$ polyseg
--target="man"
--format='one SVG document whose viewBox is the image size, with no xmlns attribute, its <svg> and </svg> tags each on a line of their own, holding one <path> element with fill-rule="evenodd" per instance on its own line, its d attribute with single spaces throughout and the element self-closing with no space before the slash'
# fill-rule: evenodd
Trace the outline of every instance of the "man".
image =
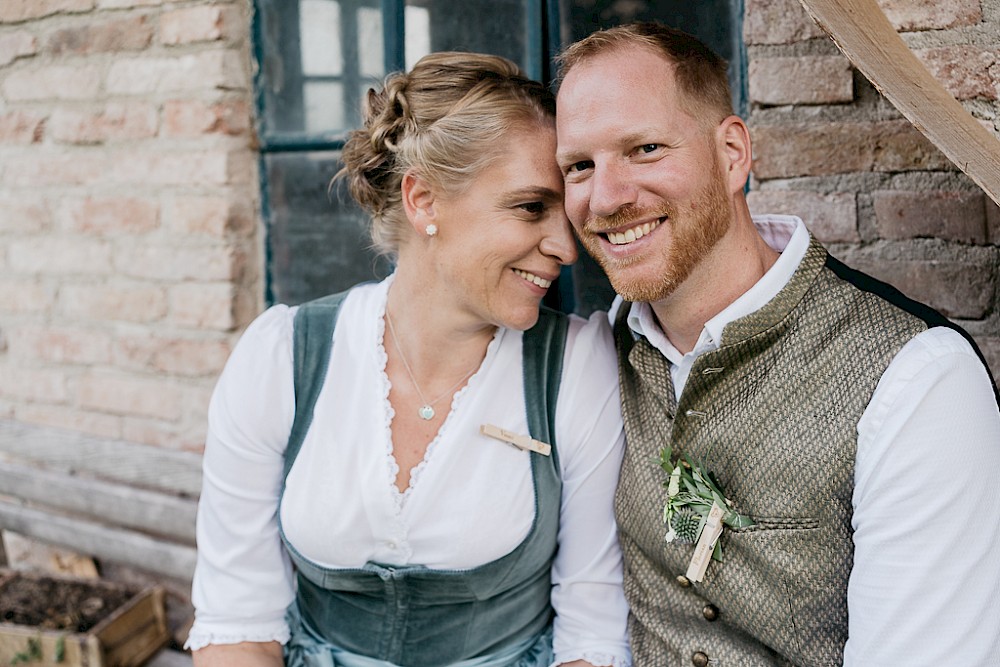
<svg viewBox="0 0 1000 667">
<path fill-rule="evenodd" d="M 581 241 L 604 269 L 623 301 L 615 321 L 627 445 L 616 499 L 635 665 L 996 665 L 1000 651 L 1000 412 L 991 378 L 974 346 L 939 314 L 829 257 L 797 217 L 751 217 L 743 194 L 753 155 L 747 126 L 731 112 L 725 62 L 692 37 L 654 24 L 636 24 L 593 34 L 561 55 L 557 157 L 565 176 L 567 212 Z M 722 562 L 710 562 L 701 581 L 687 573 L 695 546 L 672 539 L 678 524 L 663 525 L 664 503 L 672 496 L 658 458 L 668 445 L 714 477 L 732 508 L 754 521 L 752 527 L 725 527 L 720 539 Z"/>
</svg>

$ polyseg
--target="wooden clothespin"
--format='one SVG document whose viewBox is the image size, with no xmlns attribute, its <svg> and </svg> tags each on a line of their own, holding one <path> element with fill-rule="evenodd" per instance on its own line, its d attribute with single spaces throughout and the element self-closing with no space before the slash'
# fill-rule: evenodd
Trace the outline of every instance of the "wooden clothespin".
<svg viewBox="0 0 1000 667">
<path fill-rule="evenodd" d="M 496 426 L 489 424 L 483 424 L 480 428 L 481 433 L 485 435 L 512 445 L 523 450 L 535 452 L 545 456 L 549 456 L 551 452 L 551 446 L 543 442 L 534 439 L 527 435 L 516 434 Z"/>
<path fill-rule="evenodd" d="M 713 504 L 696 546 L 692 558 L 685 576 L 692 582 L 701 582 L 704 576 L 713 554 L 715 546 L 722 532 L 723 527 L 722 520 L 725 511 L 716 503 Z"/>
</svg>

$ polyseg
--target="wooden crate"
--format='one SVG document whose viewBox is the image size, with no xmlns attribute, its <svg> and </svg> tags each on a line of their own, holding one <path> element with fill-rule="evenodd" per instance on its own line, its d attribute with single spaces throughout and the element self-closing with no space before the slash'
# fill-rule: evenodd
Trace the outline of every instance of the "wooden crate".
<svg viewBox="0 0 1000 667">
<path fill-rule="evenodd" d="M 48 585 L 85 586 L 92 589 L 96 595 L 102 592 L 113 591 L 126 595 L 127 601 L 113 609 L 95 625 L 85 632 L 43 629 L 39 627 L 0 622 L 0 665 L 22 665 L 26 667 L 139 667 L 169 640 L 166 618 L 163 588 L 156 586 L 134 593 L 127 587 L 111 582 L 70 577 L 59 577 L 0 569 L 0 599 L 5 588 L 19 580 L 43 580 Z"/>
</svg>

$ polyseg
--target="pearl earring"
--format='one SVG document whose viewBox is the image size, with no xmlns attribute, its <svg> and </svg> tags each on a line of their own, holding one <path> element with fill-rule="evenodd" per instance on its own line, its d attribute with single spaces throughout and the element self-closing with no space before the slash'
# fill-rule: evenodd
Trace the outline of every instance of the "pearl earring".
<svg viewBox="0 0 1000 667">
<path fill-rule="evenodd" d="M 426 236 L 432 237 L 436 235 L 438 230 L 436 224 L 429 224 L 425 229 Z"/>
</svg>

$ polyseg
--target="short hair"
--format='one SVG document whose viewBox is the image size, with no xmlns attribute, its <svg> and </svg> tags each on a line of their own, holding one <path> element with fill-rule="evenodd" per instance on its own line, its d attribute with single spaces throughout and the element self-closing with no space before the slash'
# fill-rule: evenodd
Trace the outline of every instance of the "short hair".
<svg viewBox="0 0 1000 667">
<path fill-rule="evenodd" d="M 561 83 L 573 67 L 600 54 L 634 46 L 648 48 L 674 65 L 675 81 L 683 94 L 680 104 L 685 111 L 696 117 L 706 113 L 718 116 L 711 119 L 719 122 L 733 113 L 726 60 L 692 35 L 656 22 L 638 22 L 597 31 L 570 45 L 555 58 L 558 66 L 557 83 Z"/>
<path fill-rule="evenodd" d="M 401 184 L 403 175 L 411 169 L 444 192 L 460 192 L 486 167 L 502 153 L 508 144 L 503 140 L 514 129 L 554 123 L 555 105 L 553 93 L 540 83 L 527 78 L 514 62 L 499 56 L 459 52 L 438 52 L 422 57 L 408 73 L 398 72 L 387 76 L 380 90 L 369 89 L 363 114 L 363 127 L 351 133 L 342 152 L 343 167 L 334 179 L 345 179 L 352 197 L 371 215 L 370 232 L 375 248 L 386 255 L 396 255 L 408 225 L 402 205 Z"/>
</svg>

